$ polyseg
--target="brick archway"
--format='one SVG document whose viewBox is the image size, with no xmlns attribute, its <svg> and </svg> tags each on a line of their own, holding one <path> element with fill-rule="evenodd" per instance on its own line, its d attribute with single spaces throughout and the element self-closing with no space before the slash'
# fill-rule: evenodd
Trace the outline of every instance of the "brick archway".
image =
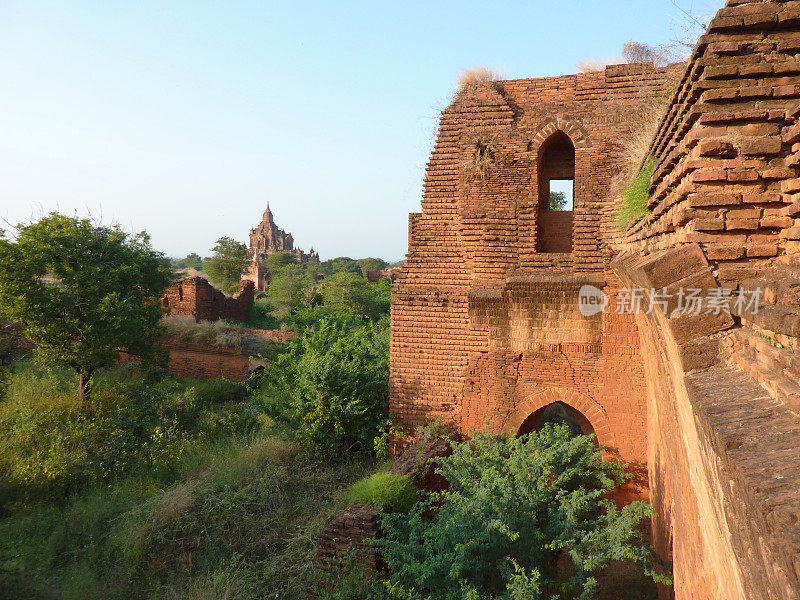
<svg viewBox="0 0 800 600">
<path fill-rule="evenodd" d="M 544 142 L 554 134 L 560 131 L 568 136 L 576 149 L 585 149 L 590 148 L 592 144 L 588 135 L 582 127 L 571 121 L 560 116 L 554 118 L 541 124 L 531 141 L 531 151 L 537 153 Z"/>
<path fill-rule="evenodd" d="M 535 412 L 556 402 L 560 402 L 581 413 L 590 423 L 600 445 L 610 448 L 615 448 L 615 438 L 606 414 L 600 405 L 573 389 L 553 388 L 546 388 L 530 395 L 518 405 L 515 411 L 510 415 L 505 424 L 504 431 L 516 434 L 527 418 Z"/>
</svg>

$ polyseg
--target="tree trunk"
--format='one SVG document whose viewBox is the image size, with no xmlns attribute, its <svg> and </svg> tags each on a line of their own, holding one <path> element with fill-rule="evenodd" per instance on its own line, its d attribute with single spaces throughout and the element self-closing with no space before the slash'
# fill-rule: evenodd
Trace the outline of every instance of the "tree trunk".
<svg viewBox="0 0 800 600">
<path fill-rule="evenodd" d="M 79 397 L 83 403 L 89 403 L 91 396 L 91 379 L 92 371 L 82 370 L 78 372 L 78 385 Z"/>
</svg>

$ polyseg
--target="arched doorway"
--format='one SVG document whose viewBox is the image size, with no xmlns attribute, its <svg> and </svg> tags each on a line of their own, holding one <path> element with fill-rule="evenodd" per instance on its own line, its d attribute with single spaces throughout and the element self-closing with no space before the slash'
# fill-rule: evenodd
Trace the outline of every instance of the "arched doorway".
<svg viewBox="0 0 800 600">
<path fill-rule="evenodd" d="M 530 390 L 505 421 L 502 430 L 513 435 L 518 435 L 539 429 L 542 422 L 542 416 L 547 408 L 556 404 L 560 405 L 557 410 L 563 415 L 564 409 L 575 420 L 585 434 L 595 434 L 600 445 L 609 448 L 616 448 L 615 436 L 605 411 L 596 401 L 572 388 L 549 387 Z"/>
<path fill-rule="evenodd" d="M 569 136 L 562 131 L 558 130 L 545 140 L 540 147 L 537 161 L 538 183 L 537 236 L 537 252 L 552 253 L 571 253 L 573 248 L 574 181 L 575 177 L 575 147 Z"/>
<path fill-rule="evenodd" d="M 571 429 L 573 436 L 582 435 L 590 435 L 595 433 L 594 429 L 589 420 L 581 412 L 565 403 L 558 401 L 542 407 L 535 411 L 522 422 L 517 432 L 517 436 L 521 436 L 538 430 L 546 423 L 550 423 L 566 425 Z"/>
</svg>

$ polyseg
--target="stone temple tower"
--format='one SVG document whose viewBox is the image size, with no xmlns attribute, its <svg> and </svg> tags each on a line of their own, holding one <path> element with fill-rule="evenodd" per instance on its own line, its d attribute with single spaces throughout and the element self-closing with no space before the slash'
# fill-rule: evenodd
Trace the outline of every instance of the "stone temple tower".
<svg viewBox="0 0 800 600">
<path fill-rule="evenodd" d="M 294 239 L 291 233 L 287 233 L 276 225 L 268 203 L 267 207 L 258 226 L 250 230 L 250 245 L 251 263 L 241 279 L 253 281 L 258 290 L 264 291 L 268 283 L 268 272 L 264 261 L 268 255 L 278 252 L 289 252 L 295 255 L 299 262 L 319 262 L 319 257 L 313 248 L 307 253 L 294 247 Z"/>
</svg>

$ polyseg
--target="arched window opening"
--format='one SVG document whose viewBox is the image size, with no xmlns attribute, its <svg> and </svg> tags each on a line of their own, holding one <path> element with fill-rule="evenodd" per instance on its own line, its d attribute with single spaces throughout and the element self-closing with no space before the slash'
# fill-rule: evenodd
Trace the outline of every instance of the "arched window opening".
<svg viewBox="0 0 800 600">
<path fill-rule="evenodd" d="M 517 434 L 519 436 L 540 430 L 545 423 L 552 423 L 566 425 L 571 429 L 573 436 L 584 435 L 590 435 L 594 433 L 594 429 L 589 421 L 582 413 L 566 404 L 561 402 L 555 402 L 539 409 L 526 418 L 520 427 Z"/>
<path fill-rule="evenodd" d="M 575 151 L 573 143 L 567 135 L 560 131 L 555 133 L 543 143 L 539 150 L 538 169 L 538 187 L 539 193 L 537 219 L 537 252 L 572 253 L 575 164 Z"/>
</svg>

